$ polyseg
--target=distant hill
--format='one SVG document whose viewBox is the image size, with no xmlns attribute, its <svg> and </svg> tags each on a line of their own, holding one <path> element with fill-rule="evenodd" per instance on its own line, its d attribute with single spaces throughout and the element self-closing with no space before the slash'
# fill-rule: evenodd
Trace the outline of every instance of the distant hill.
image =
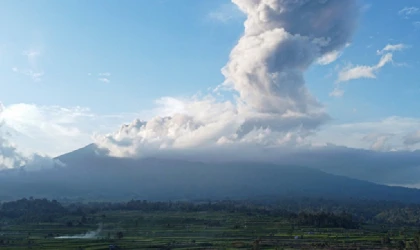
<svg viewBox="0 0 420 250">
<path fill-rule="evenodd" d="M 23 170 L 7 171 L 0 172 L 0 199 L 11 199 L 23 197 L 74 198 L 116 200 L 142 199 L 153 200 L 182 200 L 205 199 L 255 199 L 263 197 L 279 198 L 284 197 L 319 197 L 331 199 L 364 199 L 398 201 L 420 203 L 420 190 L 397 187 L 391 187 L 325 173 L 319 170 L 309 168 L 292 166 L 285 166 L 263 163 L 202 163 L 178 160 L 150 158 L 146 159 L 112 158 L 101 152 L 93 144 L 86 147 L 58 157 L 67 166 L 28 172 Z"/>
</svg>

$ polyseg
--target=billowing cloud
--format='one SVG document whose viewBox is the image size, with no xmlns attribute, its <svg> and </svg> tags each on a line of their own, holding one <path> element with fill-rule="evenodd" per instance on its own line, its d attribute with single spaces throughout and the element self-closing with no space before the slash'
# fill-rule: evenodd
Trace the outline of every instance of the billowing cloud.
<svg viewBox="0 0 420 250">
<path fill-rule="evenodd" d="M 97 137 L 96 141 L 100 147 L 110 149 L 111 154 L 118 156 L 145 156 L 172 149 L 176 151 L 187 149 L 223 149 L 227 147 L 238 147 L 246 145 L 257 145 L 262 148 L 283 145 L 304 145 L 304 139 L 329 119 L 321 104 L 311 95 L 305 85 L 304 73 L 312 63 L 325 56 L 337 53 L 349 43 L 355 26 L 357 7 L 354 1 L 331 0 L 323 1 L 313 1 L 233 0 L 232 2 L 247 16 L 244 33 L 232 51 L 228 62 L 222 70 L 225 80 L 222 88 L 231 90 L 234 96 L 234 101 L 221 101 L 212 96 L 172 101 L 178 103 L 178 110 L 172 114 L 156 117 L 147 121 L 136 120 L 130 124 L 124 126 L 116 133 Z"/>
<path fill-rule="evenodd" d="M 354 13 L 356 9 L 353 1 L 296 1 L 292 2 L 278 1 L 234 1 L 248 17 L 245 23 L 245 33 L 231 53 L 230 60 L 222 71 L 226 78 L 225 84 L 230 86 L 239 93 L 241 99 L 248 108 L 261 113 L 272 113 L 283 114 L 287 112 L 310 115 L 318 113 L 320 105 L 307 91 L 302 73 L 318 58 L 344 47 L 350 39 L 355 23 Z"/>
</svg>

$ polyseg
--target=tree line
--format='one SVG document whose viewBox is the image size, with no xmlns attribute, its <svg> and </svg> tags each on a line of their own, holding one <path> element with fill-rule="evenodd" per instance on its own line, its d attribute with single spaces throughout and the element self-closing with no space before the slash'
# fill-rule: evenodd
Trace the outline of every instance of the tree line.
<svg viewBox="0 0 420 250">
<path fill-rule="evenodd" d="M 332 201 L 320 199 L 287 200 L 272 202 L 222 200 L 224 201 L 193 201 L 189 202 L 179 201 L 155 202 L 144 200 L 131 200 L 127 202 L 67 202 L 61 203 L 55 200 L 26 198 L 18 200 L 0 203 L 0 219 L 10 219 L 20 222 L 51 222 L 65 215 L 77 215 L 81 217 L 105 211 L 128 211 L 132 210 L 149 212 L 156 211 L 208 212 L 215 211 L 221 211 L 231 213 L 242 213 L 251 216 L 267 216 L 283 218 L 297 224 L 318 227 L 331 227 L 354 228 L 364 223 L 376 223 L 398 225 L 420 225 L 420 205 L 412 205 L 390 202 L 356 201 Z"/>
</svg>

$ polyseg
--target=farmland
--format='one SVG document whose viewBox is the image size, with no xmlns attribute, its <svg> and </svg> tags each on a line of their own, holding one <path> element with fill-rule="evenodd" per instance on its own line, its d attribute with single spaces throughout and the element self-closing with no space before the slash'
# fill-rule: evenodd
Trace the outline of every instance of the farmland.
<svg viewBox="0 0 420 250">
<path fill-rule="evenodd" d="M 349 224 L 346 215 L 338 216 L 328 213 L 317 214 L 313 217 L 311 213 L 299 214 L 289 213 L 282 210 L 268 212 L 263 209 L 227 209 L 223 207 L 219 209 L 193 209 L 197 206 L 184 206 L 184 210 L 178 207 L 168 210 L 161 207 L 139 210 L 133 208 L 129 209 L 121 209 L 117 206 L 101 210 L 89 208 L 84 211 L 74 206 L 73 211 L 54 215 L 56 217 L 39 220 L 35 217 L 28 217 L 9 219 L 3 216 L 0 232 L 0 249 L 110 249 L 110 245 L 117 249 L 417 249 L 417 226 L 401 226 L 366 223 Z"/>
</svg>

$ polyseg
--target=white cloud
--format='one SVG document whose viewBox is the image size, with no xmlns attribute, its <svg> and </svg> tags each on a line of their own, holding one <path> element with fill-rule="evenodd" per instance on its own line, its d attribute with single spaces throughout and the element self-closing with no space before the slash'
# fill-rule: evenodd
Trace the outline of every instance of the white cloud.
<svg viewBox="0 0 420 250">
<path fill-rule="evenodd" d="M 386 52 L 400 51 L 404 49 L 409 48 L 409 46 L 401 43 L 399 44 L 388 44 L 381 50 L 377 50 L 377 54 L 380 55 L 384 54 Z"/>
<path fill-rule="evenodd" d="M 312 141 L 323 144 L 330 144 L 341 145 L 352 148 L 359 148 L 383 151 L 400 150 L 413 150 L 420 149 L 420 145 L 413 143 L 407 143 L 407 138 L 413 138 L 406 136 L 413 131 L 417 131 L 420 126 L 420 119 L 416 118 L 392 116 L 379 120 L 327 125 L 312 137 Z"/>
<path fill-rule="evenodd" d="M 33 81 L 37 82 L 40 81 L 42 80 L 40 79 L 44 76 L 44 72 L 34 72 L 32 70 L 26 71 L 23 73 L 31 77 Z"/>
<path fill-rule="evenodd" d="M 44 72 L 35 72 L 32 70 L 23 70 L 16 67 L 13 67 L 12 70 L 14 72 L 22 74 L 26 76 L 29 76 L 34 82 L 38 82 L 41 81 L 43 76 L 44 76 Z"/>
<path fill-rule="evenodd" d="M 24 51 L 23 50 L 22 55 L 26 56 L 29 62 L 33 62 L 38 56 L 40 56 L 41 53 L 39 51 L 35 50 L 31 49 L 33 50 Z"/>
<path fill-rule="evenodd" d="M 21 166 L 25 161 L 25 157 L 18 152 L 15 145 L 11 144 L 6 138 L 6 137 L 5 133 L 0 130 L 0 165 L 0 169 L 9 168 L 13 168 Z M 0 129 L 1 129 L 1 123 L 0 125 Z"/>
<path fill-rule="evenodd" d="M 219 6 L 217 10 L 211 11 L 208 15 L 209 19 L 224 23 L 229 22 L 227 21 L 237 20 L 243 17 L 244 17 L 243 13 L 239 10 L 237 6 L 231 3 L 227 3 L 229 4 L 223 4 Z"/>
<path fill-rule="evenodd" d="M 371 143 L 370 149 L 376 151 L 389 151 L 391 148 L 392 147 L 388 144 L 390 139 L 395 135 L 391 134 L 384 134 L 372 133 L 367 135 L 362 139 L 364 140 L 370 143 Z"/>
<path fill-rule="evenodd" d="M 99 78 L 97 79 L 100 81 L 105 83 L 109 83 L 111 82 L 109 78 L 111 75 L 111 73 L 107 72 L 103 72 L 105 73 L 98 73 Z"/>
<path fill-rule="evenodd" d="M 0 114 L 0 121 L 3 121 L 3 129 L 12 134 L 11 138 L 16 145 L 27 154 L 35 152 L 41 152 L 53 156 L 68 152 L 86 145 L 92 142 L 92 136 L 96 133 L 107 133 L 114 130 L 123 122 L 131 120 L 139 114 L 122 114 L 118 116 L 112 115 L 99 115 L 92 112 L 89 109 L 80 107 L 72 107 L 68 108 L 57 106 L 41 106 L 30 104 L 21 103 L 3 106 L 3 110 Z"/>
<path fill-rule="evenodd" d="M 337 85 L 333 90 L 333 91 L 329 93 L 329 96 L 336 97 L 340 97 L 344 95 L 344 90 L 341 89 L 339 85 Z"/>
<path fill-rule="evenodd" d="M 8 112 L 7 107 L 4 107 L 0 102 L 0 170 L 7 169 L 22 167 L 24 164 L 26 167 L 26 169 L 30 171 L 42 168 L 50 168 L 56 166 L 62 166 L 62 163 L 47 156 L 40 155 L 35 153 L 26 153 L 21 151 L 17 149 L 17 145 L 10 142 L 8 138 L 12 137 L 8 130 L 6 122 L 3 116 L 4 112 Z"/>
<path fill-rule="evenodd" d="M 229 135 L 229 131 L 236 131 L 235 124 L 227 124 L 226 118 L 232 115 L 230 105 L 223 107 L 226 111 L 220 120 L 213 118 L 212 122 L 201 123 L 190 116 L 182 116 L 181 114 L 192 114 L 187 106 L 195 103 L 186 104 L 175 109 L 182 112 L 172 111 L 180 114 L 165 118 L 156 118 L 149 121 L 142 121 L 138 120 L 124 126 L 117 132 L 106 137 L 99 137 L 98 143 L 104 143 L 114 156 L 134 157 L 149 156 L 199 161 L 221 162 L 240 161 L 266 162 L 289 165 L 302 165 L 308 167 L 317 168 L 327 172 L 386 184 L 390 183 L 407 184 L 418 181 L 419 168 L 413 168 L 413 163 L 418 164 L 420 157 L 418 153 L 410 150 L 420 149 L 420 145 L 407 147 L 403 142 L 404 136 L 407 132 L 420 126 L 420 118 L 390 117 L 381 120 L 327 125 L 317 133 L 306 136 L 291 132 L 282 134 L 268 128 L 256 128 L 244 136 L 225 136 L 218 138 L 220 134 Z M 208 106 L 208 102 L 202 102 L 200 108 Z M 212 114 L 207 117 L 203 115 L 202 119 L 212 119 Z M 167 103 L 174 103 L 173 99 Z"/>
<path fill-rule="evenodd" d="M 28 146 L 32 146 L 32 151 L 43 148 L 43 152 L 52 150 L 47 144 L 55 145 L 56 149 L 52 152 L 63 152 L 62 148 L 69 149 L 64 143 L 56 144 L 55 140 L 68 143 L 73 147 L 75 145 L 73 140 L 82 137 L 82 133 L 77 126 L 77 122 L 82 118 L 86 118 L 90 115 L 88 111 L 77 107 L 71 109 L 67 109 L 59 107 L 45 107 L 22 103 L 6 106 L 0 116 L 0 117 L 11 131 L 16 134 L 16 140 L 23 142 Z M 86 144 L 89 142 L 89 135 L 85 135 L 85 140 L 81 143 Z M 38 145 L 41 140 L 43 145 Z M 51 150 L 46 150 L 48 147 Z"/>
<path fill-rule="evenodd" d="M 365 78 L 370 79 L 375 79 L 379 70 L 389 63 L 393 63 L 393 64 L 398 66 L 405 65 L 404 63 L 394 63 L 393 58 L 393 52 L 402 50 L 411 47 L 404 44 L 388 44 L 382 49 L 377 51 L 377 55 L 382 55 L 378 63 L 375 65 L 367 66 L 369 65 L 355 65 L 357 66 L 349 65 L 338 72 L 338 76 L 335 84 L 334 91 L 330 92 L 330 96 L 335 97 L 339 97 L 343 96 L 344 92 L 340 85 L 341 83 L 353 80 Z"/>
<path fill-rule="evenodd" d="M 376 73 L 384 66 L 388 63 L 393 62 L 392 57 L 393 59 L 393 54 L 389 52 L 400 51 L 404 49 L 409 48 L 409 46 L 401 43 L 399 44 L 388 44 L 381 50 L 377 50 L 377 54 L 382 56 L 378 63 L 378 64 L 372 66 L 360 65 L 354 66 L 350 65 L 345 68 L 338 73 L 338 77 L 337 82 L 344 82 L 357 79 L 364 78 L 376 78 Z M 385 54 L 383 53 L 388 52 Z"/>
<path fill-rule="evenodd" d="M 363 78 L 376 78 L 376 73 L 385 65 L 393 60 L 392 57 L 394 56 L 390 53 L 386 53 L 388 54 L 383 55 L 378 63 L 378 64 L 371 66 L 360 65 L 356 66 L 351 66 L 351 65 L 345 68 L 339 72 L 337 82 L 342 82 Z"/>
<path fill-rule="evenodd" d="M 420 13 L 420 9 L 418 7 L 414 7 L 414 6 L 412 7 L 405 7 L 398 12 L 398 14 L 405 17 L 406 18 L 410 18 L 408 17 L 416 14 L 419 14 Z"/>
<path fill-rule="evenodd" d="M 326 54 L 318 59 L 317 62 L 318 64 L 322 65 L 326 65 L 331 63 L 335 61 L 341 56 L 341 52 L 336 50 L 335 50 L 331 52 Z"/>
<path fill-rule="evenodd" d="M 400 187 L 413 188 L 420 189 L 420 183 L 408 184 L 402 184 L 400 183 L 398 184 L 391 183 L 386 185 L 391 186 L 395 186 Z"/>
<path fill-rule="evenodd" d="M 362 78 L 376 78 L 376 76 L 374 72 L 377 67 L 375 66 L 356 66 L 354 67 L 350 65 L 342 70 L 339 74 L 338 78 L 338 82 L 348 81 L 350 80 Z"/>
<path fill-rule="evenodd" d="M 196 99 L 188 100 L 181 100 L 173 98 L 164 98 L 157 101 L 160 106 L 154 110 L 163 116 L 156 116 L 148 121 L 143 121 L 138 119 L 127 125 L 123 125 L 120 130 L 112 134 L 105 136 L 98 136 L 96 142 L 101 146 L 109 148 L 114 156 L 142 156 L 157 150 L 169 148 L 178 149 L 195 147 L 199 146 L 203 147 L 225 142 L 241 125 L 241 119 L 236 108 L 232 103 L 228 102 L 217 103 L 213 98 L 209 97 L 200 100 Z"/>
<path fill-rule="evenodd" d="M 102 77 L 103 78 L 98 78 L 99 81 L 106 83 L 110 83 L 110 80 L 108 78 Z"/>
<path fill-rule="evenodd" d="M 30 77 L 34 82 L 38 82 L 42 80 L 42 78 L 44 75 L 44 71 L 39 69 L 37 59 L 41 54 L 39 50 L 30 49 L 32 50 L 23 51 L 21 54 L 27 58 L 28 68 L 23 68 L 13 67 L 12 70 L 13 72 L 21 74 Z"/>
</svg>

